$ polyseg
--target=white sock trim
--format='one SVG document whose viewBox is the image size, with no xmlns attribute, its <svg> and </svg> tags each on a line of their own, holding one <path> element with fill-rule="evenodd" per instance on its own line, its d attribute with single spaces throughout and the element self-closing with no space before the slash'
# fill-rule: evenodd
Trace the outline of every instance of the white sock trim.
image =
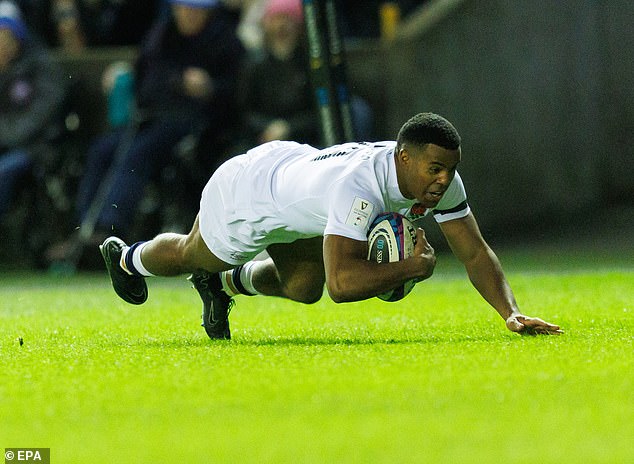
<svg viewBox="0 0 634 464">
<path fill-rule="evenodd" d="M 233 270 L 225 271 L 220 273 L 220 277 L 223 291 L 229 296 L 232 297 L 238 295 L 239 293 L 235 287 L 232 280 Z"/>
<path fill-rule="evenodd" d="M 261 293 L 254 287 L 253 282 L 253 274 L 254 266 L 259 262 L 255 261 L 249 261 L 243 265 L 242 271 L 240 274 L 240 280 L 245 289 L 249 292 L 256 295 Z"/>
<path fill-rule="evenodd" d="M 155 275 L 150 272 L 146 269 L 142 263 L 141 258 L 141 253 L 144 248 L 150 243 L 146 242 L 138 246 L 133 252 L 132 259 L 132 263 L 136 271 L 137 271 L 142 275 L 148 277 L 154 277 Z"/>
</svg>

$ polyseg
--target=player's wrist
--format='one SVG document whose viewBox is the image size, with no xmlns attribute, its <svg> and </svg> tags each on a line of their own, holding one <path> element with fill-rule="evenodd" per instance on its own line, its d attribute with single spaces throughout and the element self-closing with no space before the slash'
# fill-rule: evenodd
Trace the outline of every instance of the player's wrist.
<svg viewBox="0 0 634 464">
<path fill-rule="evenodd" d="M 500 312 L 500 314 L 504 319 L 507 323 L 509 320 L 513 320 L 517 318 L 517 316 L 521 316 L 520 310 L 516 309 L 507 309 L 509 310 L 504 310 Z"/>
<path fill-rule="evenodd" d="M 435 268 L 436 263 L 436 259 L 435 255 L 430 256 L 428 255 L 419 255 L 406 259 L 412 264 L 411 271 L 412 273 L 411 278 L 418 282 L 425 280 L 431 277 Z"/>
</svg>

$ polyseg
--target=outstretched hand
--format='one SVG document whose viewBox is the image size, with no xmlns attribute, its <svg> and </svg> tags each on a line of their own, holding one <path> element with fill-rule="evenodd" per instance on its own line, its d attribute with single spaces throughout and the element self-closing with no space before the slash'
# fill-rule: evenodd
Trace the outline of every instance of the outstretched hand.
<svg viewBox="0 0 634 464">
<path fill-rule="evenodd" d="M 506 321 L 506 325 L 509 330 L 525 335 L 536 335 L 540 334 L 549 335 L 555 335 L 562 334 L 563 332 L 558 325 L 551 324 L 539 318 L 534 318 L 518 314 L 509 317 Z"/>
</svg>

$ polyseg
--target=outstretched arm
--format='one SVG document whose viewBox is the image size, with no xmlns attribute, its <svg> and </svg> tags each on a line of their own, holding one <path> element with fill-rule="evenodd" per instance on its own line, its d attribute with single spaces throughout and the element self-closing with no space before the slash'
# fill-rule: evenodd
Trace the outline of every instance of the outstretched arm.
<svg viewBox="0 0 634 464">
<path fill-rule="evenodd" d="M 506 279 L 498 258 L 482 237 L 474 215 L 471 213 L 464 218 L 449 221 L 439 224 L 453 252 L 464 265 L 470 280 L 474 286 L 483 297 L 500 315 L 506 322 L 507 328 L 514 332 L 530 334 L 546 334 L 561 333 L 559 326 L 548 323 L 538 318 L 527 317 L 520 312 L 511 288 Z"/>
<path fill-rule="evenodd" d="M 326 286 L 333 301 L 340 302 L 358 301 L 373 297 L 381 293 L 392 289 L 412 279 L 423 280 L 432 275 L 436 260 L 434 251 L 427 241 L 423 229 L 417 229 L 417 239 L 413 256 L 401 261 L 380 264 L 366 260 L 368 252 L 368 244 L 364 241 L 359 241 L 336 235 L 325 235 L 323 246 L 324 267 L 326 278 Z"/>
</svg>

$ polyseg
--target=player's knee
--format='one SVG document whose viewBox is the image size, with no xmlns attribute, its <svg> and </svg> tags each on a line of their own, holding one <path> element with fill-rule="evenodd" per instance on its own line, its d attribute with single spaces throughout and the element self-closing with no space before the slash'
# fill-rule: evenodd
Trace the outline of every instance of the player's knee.
<svg viewBox="0 0 634 464">
<path fill-rule="evenodd" d="M 286 286 L 285 291 L 286 296 L 294 301 L 300 302 L 306 304 L 313 304 L 317 302 L 321 299 L 323 292 L 323 283 L 319 284 L 316 282 L 307 284 L 306 283 L 290 285 Z"/>
<path fill-rule="evenodd" d="M 197 229 L 193 229 L 187 236 L 181 236 L 180 248 L 179 250 L 180 254 L 179 258 L 183 266 L 189 269 L 215 269 L 223 266 L 218 266 L 217 258 L 215 258 L 209 250 L 204 242 Z"/>
</svg>

